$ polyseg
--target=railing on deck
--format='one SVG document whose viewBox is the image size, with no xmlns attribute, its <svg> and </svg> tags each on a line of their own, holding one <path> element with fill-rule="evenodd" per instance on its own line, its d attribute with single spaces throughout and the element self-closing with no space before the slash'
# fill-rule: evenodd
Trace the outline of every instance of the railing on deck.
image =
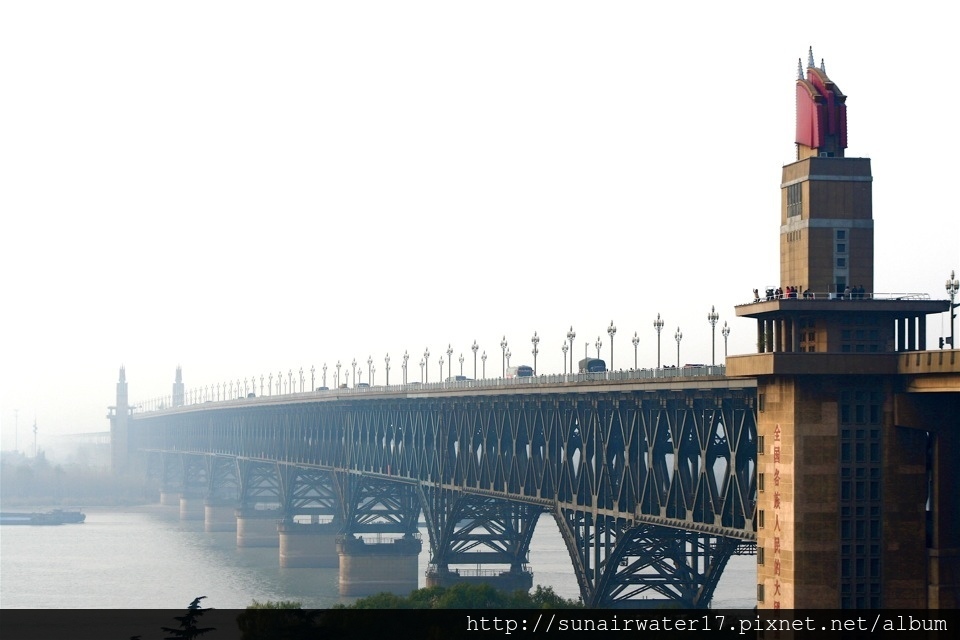
<svg viewBox="0 0 960 640">
<path fill-rule="evenodd" d="M 432 382 L 428 383 L 414 382 L 399 384 L 320 389 L 311 391 L 296 391 L 292 393 L 265 393 L 263 397 L 285 397 L 292 398 L 361 396 L 372 393 L 391 392 L 405 392 L 483 389 L 509 388 L 544 385 L 598 383 L 609 381 L 618 382 L 636 380 L 691 378 L 725 375 L 725 365 L 712 366 L 696 364 L 679 367 L 669 366 L 660 368 L 619 370 L 595 373 L 554 374 L 524 377 Z M 172 395 L 150 399 L 133 405 L 134 414 L 170 409 L 175 406 L 179 407 L 222 402 L 234 402 L 257 397 L 234 393 L 229 397 L 217 397 L 217 388 L 208 386 L 185 391 L 182 403 L 174 404 Z"/>
</svg>

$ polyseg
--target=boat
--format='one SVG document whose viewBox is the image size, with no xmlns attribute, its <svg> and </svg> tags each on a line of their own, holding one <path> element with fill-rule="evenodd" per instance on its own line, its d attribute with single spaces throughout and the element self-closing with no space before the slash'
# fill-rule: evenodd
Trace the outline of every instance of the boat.
<svg viewBox="0 0 960 640">
<path fill-rule="evenodd" d="M 0 525 L 54 525 L 78 523 L 84 523 L 86 515 L 78 510 L 70 510 L 54 509 L 56 510 L 45 512 L 0 512 Z"/>
</svg>

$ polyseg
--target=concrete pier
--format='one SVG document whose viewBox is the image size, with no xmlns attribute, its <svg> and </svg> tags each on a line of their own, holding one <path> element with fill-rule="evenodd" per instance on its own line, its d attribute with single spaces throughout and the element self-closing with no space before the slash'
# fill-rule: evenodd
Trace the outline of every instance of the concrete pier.
<svg viewBox="0 0 960 640">
<path fill-rule="evenodd" d="M 160 504 L 164 506 L 173 506 L 179 508 L 180 504 L 181 492 L 178 490 L 174 491 L 170 490 L 160 490 Z"/>
<path fill-rule="evenodd" d="M 237 504 L 235 500 L 227 500 L 207 499 L 204 505 L 204 519 L 206 532 L 235 532 L 237 529 L 237 515 L 236 517 Z"/>
<path fill-rule="evenodd" d="M 351 536 L 341 536 L 337 543 L 340 563 L 339 586 L 339 594 L 345 596 L 367 596 L 385 591 L 405 596 L 418 587 L 418 556 L 422 548 L 422 541 L 414 538 L 397 539 L 391 542 L 366 544 L 362 539 Z"/>
<path fill-rule="evenodd" d="M 247 508 L 236 509 L 237 547 L 279 547 L 278 523 L 283 517 L 282 511 L 278 509 L 262 510 Z"/>
<path fill-rule="evenodd" d="M 340 527 L 339 523 L 312 523 L 280 522 L 279 527 L 279 546 L 280 568 L 301 568 L 338 567 L 340 562 L 337 545 L 337 539 Z"/>
<path fill-rule="evenodd" d="M 192 521 L 205 519 L 205 513 L 204 498 L 197 496 L 181 495 L 179 502 L 180 521 Z"/>
</svg>

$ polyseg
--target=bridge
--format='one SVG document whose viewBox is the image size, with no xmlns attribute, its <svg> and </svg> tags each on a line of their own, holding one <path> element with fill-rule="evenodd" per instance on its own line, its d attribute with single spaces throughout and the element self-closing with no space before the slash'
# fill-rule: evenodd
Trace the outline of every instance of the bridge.
<svg viewBox="0 0 960 640">
<path fill-rule="evenodd" d="M 779 287 L 734 308 L 738 316 L 757 321 L 757 353 L 729 356 L 724 367 L 698 367 L 319 390 L 288 380 L 205 387 L 186 394 L 178 370 L 172 393 L 166 400 L 130 404 L 123 369 L 110 416 L 114 471 L 121 474 L 146 471 L 156 479 L 162 501 L 179 505 L 182 518 L 203 518 L 207 530 L 235 529 L 239 546 L 276 545 L 282 566 L 339 566 L 341 594 L 415 589 L 420 518 L 427 524 L 430 560 L 427 584 L 484 582 L 511 589 L 532 586 L 526 553 L 538 518 L 548 512 L 559 525 L 585 604 L 597 607 L 663 606 L 706 607 L 731 555 L 756 552 L 758 608 L 957 608 L 960 604 L 960 476 L 954 464 L 960 441 L 960 350 L 927 350 L 927 316 L 948 312 L 953 327 L 957 282 L 948 281 L 949 302 L 921 294 L 883 294 L 874 286 L 871 160 L 846 157 L 846 98 L 811 57 L 797 77 L 797 160 L 782 168 Z"/>
<path fill-rule="evenodd" d="M 532 581 L 526 561 L 531 536 L 541 513 L 551 513 L 562 532 L 585 602 L 598 607 L 665 599 L 682 606 L 706 606 L 731 554 L 752 551 L 755 538 L 756 472 L 755 381 L 726 379 L 722 367 L 565 375 L 312 391 L 196 403 L 131 414 L 127 446 L 146 455 L 147 465 L 168 492 L 180 494 L 186 511 L 192 496 L 214 526 L 217 503 L 239 515 L 238 544 L 279 544 L 284 564 L 337 562 L 332 546 L 310 558 L 292 546 L 311 530 L 337 540 L 355 573 L 341 576 L 341 589 L 348 593 L 363 592 L 362 583 L 389 584 L 398 578 L 358 569 L 362 553 L 383 561 L 384 550 L 369 542 L 348 547 L 362 536 L 377 535 L 392 552 L 407 542 L 407 550 L 419 552 L 415 531 L 422 513 L 430 539 L 430 582 L 438 585 L 475 579 L 510 588 L 530 588 Z M 259 516 L 268 523 L 255 534 L 247 521 Z M 402 584 L 416 588 L 416 575 L 408 573 Z"/>
</svg>

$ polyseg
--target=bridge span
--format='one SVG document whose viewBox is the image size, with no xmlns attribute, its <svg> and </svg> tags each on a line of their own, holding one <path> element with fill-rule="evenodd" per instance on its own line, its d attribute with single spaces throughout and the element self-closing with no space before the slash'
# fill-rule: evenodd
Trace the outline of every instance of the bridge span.
<svg viewBox="0 0 960 640">
<path fill-rule="evenodd" d="M 756 534 L 756 381 L 725 378 L 722 366 L 688 369 L 557 376 L 329 390 L 198 403 L 148 412 L 129 412 L 127 450 L 162 483 L 165 493 L 179 494 L 183 515 L 190 518 L 191 502 L 211 527 L 224 511 L 237 516 L 238 544 L 277 544 L 286 566 L 340 561 L 342 593 L 357 594 L 384 586 L 416 588 L 417 522 L 426 521 L 430 551 L 429 585 L 481 580 L 507 588 L 530 588 L 533 579 L 526 561 L 532 533 L 541 514 L 550 512 L 561 530 L 585 603 L 594 606 L 633 606 L 668 601 L 675 606 L 706 607 L 730 555 L 752 550 Z"/>
</svg>

